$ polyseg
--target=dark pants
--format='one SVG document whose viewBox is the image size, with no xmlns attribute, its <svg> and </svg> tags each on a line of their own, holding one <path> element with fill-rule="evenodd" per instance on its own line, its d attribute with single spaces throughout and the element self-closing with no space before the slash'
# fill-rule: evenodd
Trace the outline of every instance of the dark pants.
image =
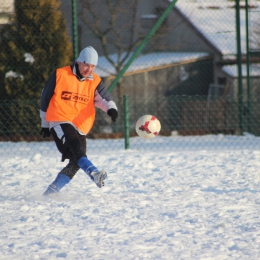
<svg viewBox="0 0 260 260">
<path fill-rule="evenodd" d="M 80 135 L 77 131 L 71 124 L 65 124 L 60 124 L 59 134 L 58 131 L 56 133 L 56 127 L 50 129 L 51 132 L 55 142 L 58 149 L 62 155 L 62 161 L 66 160 L 64 159 L 69 159 L 69 163 L 61 170 L 61 173 L 66 175 L 71 179 L 73 178 L 76 173 L 80 168 L 78 165 L 78 161 L 81 157 L 86 156 L 86 136 L 84 135 Z"/>
</svg>

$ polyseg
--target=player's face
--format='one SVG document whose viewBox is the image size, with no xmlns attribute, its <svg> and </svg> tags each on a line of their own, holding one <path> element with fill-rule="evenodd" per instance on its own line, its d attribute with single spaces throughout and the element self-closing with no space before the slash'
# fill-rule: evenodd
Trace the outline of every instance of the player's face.
<svg viewBox="0 0 260 260">
<path fill-rule="evenodd" d="M 91 75 L 94 70 L 96 66 L 91 64 L 79 62 L 77 62 L 79 70 L 80 73 L 83 78 L 84 76 L 84 78 L 89 76 L 90 75 Z"/>
</svg>

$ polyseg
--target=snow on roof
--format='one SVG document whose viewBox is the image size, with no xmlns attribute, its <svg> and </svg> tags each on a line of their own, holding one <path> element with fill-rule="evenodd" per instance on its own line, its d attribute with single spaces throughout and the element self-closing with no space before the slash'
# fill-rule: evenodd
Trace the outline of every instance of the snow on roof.
<svg viewBox="0 0 260 260">
<path fill-rule="evenodd" d="M 129 67 L 126 72 L 132 72 L 150 68 L 162 66 L 164 65 L 177 63 L 197 59 L 209 56 L 209 53 L 199 52 L 191 52 L 193 53 L 187 52 L 156 52 L 153 53 L 142 55 L 136 58 Z M 101 77 L 106 77 L 117 74 L 116 73 L 115 69 L 104 56 L 100 56 L 98 62 L 95 72 Z M 115 63 L 118 58 L 118 54 L 113 54 L 109 56 Z M 129 59 L 126 59 L 125 65 L 126 63 Z M 130 58 L 131 58 L 133 53 L 131 53 Z"/>
<path fill-rule="evenodd" d="M 223 55 L 231 55 L 237 53 L 236 32 L 236 18 L 235 1 L 231 2 L 227 0 L 220 0 L 216 1 L 208 0 L 181 0 L 176 2 L 176 6 L 186 18 L 188 18 L 207 39 L 221 51 Z M 249 28 L 250 24 L 254 24 L 254 21 L 260 20 L 260 2 L 252 1 L 248 0 L 249 4 L 252 8 L 249 12 Z M 240 24 L 241 28 L 240 32 L 241 36 L 241 49 L 242 53 L 246 53 L 246 40 L 245 17 L 245 9 L 241 7 L 240 16 Z"/>
<path fill-rule="evenodd" d="M 231 76 L 236 77 L 238 77 L 238 68 L 236 64 L 234 65 L 227 65 L 222 67 L 222 70 Z M 260 64 L 251 64 L 249 70 L 250 76 L 256 77 L 260 77 Z M 242 64 L 242 76 L 245 77 L 247 76 L 247 68 L 245 64 Z"/>
</svg>

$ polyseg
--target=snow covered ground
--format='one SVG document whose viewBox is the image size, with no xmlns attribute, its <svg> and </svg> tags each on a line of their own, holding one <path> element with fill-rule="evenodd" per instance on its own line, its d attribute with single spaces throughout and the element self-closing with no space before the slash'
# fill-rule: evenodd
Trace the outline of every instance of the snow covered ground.
<svg viewBox="0 0 260 260">
<path fill-rule="evenodd" d="M 60 155 L 54 149 L 47 153 L 41 153 L 42 143 L 27 144 L 27 152 L 20 155 L 3 154 L 7 143 L 0 143 L 0 177 L 0 259 L 73 259 L 182 259 L 260 259 L 260 169 L 260 137 L 249 137 L 250 142 L 244 142 L 244 137 L 189 137 L 189 142 L 183 137 L 158 137 L 160 145 L 156 151 L 151 150 L 141 151 L 134 146 L 129 150 L 95 152 L 90 148 L 97 142 L 102 147 L 107 141 L 91 141 L 88 156 L 100 169 L 104 169 L 109 173 L 105 188 L 98 189 L 81 170 L 77 174 L 70 184 L 65 187 L 58 196 L 46 198 L 41 195 L 66 163 L 60 162 Z M 187 141 L 181 150 L 166 148 L 171 143 L 178 143 L 182 139 Z M 24 143 L 13 143 L 14 149 L 19 150 Z M 215 141 L 207 145 L 210 138 Z M 46 141 L 46 146 L 54 144 Z M 194 143 L 200 144 L 195 147 Z"/>
</svg>

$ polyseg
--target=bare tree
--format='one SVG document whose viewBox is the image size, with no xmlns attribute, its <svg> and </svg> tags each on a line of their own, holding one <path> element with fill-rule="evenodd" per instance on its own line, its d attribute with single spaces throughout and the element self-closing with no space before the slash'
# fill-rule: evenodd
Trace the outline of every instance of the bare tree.
<svg viewBox="0 0 260 260">
<path fill-rule="evenodd" d="M 260 19 L 260 13 L 258 12 L 252 12 L 250 9 L 248 14 L 249 20 L 249 48 L 254 51 L 258 51 L 259 53 L 260 47 L 260 36 L 259 38 L 260 32 L 260 22 L 259 17 Z"/>
<path fill-rule="evenodd" d="M 78 15 L 82 22 L 86 28 L 83 28 L 85 34 L 87 34 L 89 38 L 96 38 L 101 49 L 100 53 L 104 55 L 110 64 L 114 67 L 116 76 L 120 72 L 126 61 L 134 50 L 146 36 L 139 33 L 136 22 L 138 9 L 138 0 L 101 0 L 103 1 L 95 0 L 79 0 L 78 4 L 80 8 Z M 117 87 L 118 91 L 117 92 L 118 98 L 122 97 L 122 88 L 119 83 Z M 117 60 L 112 60 L 110 56 L 111 53 L 115 53 L 117 57 Z"/>
</svg>

